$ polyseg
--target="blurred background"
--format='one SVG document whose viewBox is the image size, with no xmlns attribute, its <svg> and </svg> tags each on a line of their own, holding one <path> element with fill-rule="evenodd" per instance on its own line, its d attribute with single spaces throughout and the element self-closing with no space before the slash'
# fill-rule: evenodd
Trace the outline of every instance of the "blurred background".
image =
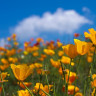
<svg viewBox="0 0 96 96">
<path fill-rule="evenodd" d="M 4 45 L 7 41 L 6 42 L 6 38 L 14 33 L 16 34 L 19 42 L 22 42 L 30 40 L 31 38 L 35 38 L 40 37 L 44 39 L 46 41 L 54 40 L 55 42 L 58 38 L 61 42 L 69 43 L 67 42 L 73 43 L 74 33 L 82 34 L 82 36 L 85 31 L 89 32 L 88 31 L 89 28 L 93 28 L 96 29 L 96 8 L 95 3 L 96 5 L 96 0 L 55 0 L 0 0 L 0 46 L 4 46 Z"/>
</svg>

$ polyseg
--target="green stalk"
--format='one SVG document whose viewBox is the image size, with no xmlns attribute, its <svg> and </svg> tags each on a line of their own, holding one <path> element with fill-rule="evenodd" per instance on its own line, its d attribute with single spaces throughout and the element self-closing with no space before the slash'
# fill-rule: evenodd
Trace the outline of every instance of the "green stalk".
<svg viewBox="0 0 96 96">
<path fill-rule="evenodd" d="M 95 55 L 96 45 L 95 48 L 93 56 L 93 61 L 90 65 L 90 71 L 89 69 L 90 78 L 90 83 L 91 81 L 92 77 L 92 71 L 94 66 L 95 68 L 94 64 L 95 66 L 94 62 L 95 64 Z M 90 84 L 89 91 L 89 96 L 90 96 L 91 87 L 91 83 Z"/>
<path fill-rule="evenodd" d="M 66 92 L 67 96 L 68 96 L 68 85 L 70 73 L 71 67 L 71 63 L 72 59 L 71 59 L 69 67 L 69 71 L 67 84 L 66 88 L 67 86 L 66 90 L 67 88 Z"/>
<path fill-rule="evenodd" d="M 61 62 L 62 74 L 63 72 L 64 79 L 65 91 L 65 95 L 64 96 L 66 95 L 66 91 L 67 87 L 65 86 L 67 86 L 66 79 L 66 73 L 65 75 L 64 70 L 62 62 Z"/>
<path fill-rule="evenodd" d="M 45 91 L 41 89 L 47 96 L 52 96 L 46 92 Z"/>
<path fill-rule="evenodd" d="M 79 57 L 77 68 L 76 73 L 77 76 L 78 72 L 79 66 L 81 58 L 81 54 Z M 75 95 L 75 90 L 77 81 L 76 79 L 74 86 L 75 86 L 74 89 L 74 95 L 73 96 Z"/>
<path fill-rule="evenodd" d="M 31 96 L 35 96 L 33 94 L 29 89 L 24 83 L 22 80 L 22 82 L 23 84 L 30 94 Z"/>
<path fill-rule="evenodd" d="M 53 92 L 54 96 L 56 96 L 55 87 L 55 82 L 54 84 L 54 94 Z"/>
<path fill-rule="evenodd" d="M 47 74 L 46 75 L 46 80 L 48 85 L 48 89 L 50 93 L 50 91 L 49 84 Z"/>
<path fill-rule="evenodd" d="M 85 80 L 84 89 L 84 96 L 86 96 L 86 82 Z"/>
<path fill-rule="evenodd" d="M 2 74 L 0 70 L 1 78 L 2 85 L 3 91 L 3 96 L 5 96 L 5 92 L 2 80 Z"/>
</svg>

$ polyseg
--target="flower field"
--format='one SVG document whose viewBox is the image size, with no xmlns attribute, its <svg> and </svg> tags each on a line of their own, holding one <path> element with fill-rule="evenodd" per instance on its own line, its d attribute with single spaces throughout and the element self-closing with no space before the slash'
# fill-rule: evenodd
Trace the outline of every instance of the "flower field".
<svg viewBox="0 0 96 96">
<path fill-rule="evenodd" d="M 15 33 L 11 36 L 7 38 L 8 44 L 6 44 L 4 48 L 0 46 L 0 96 L 96 96 L 96 62 L 96 35 L 96 31 L 92 28 L 88 30 L 90 32 L 84 32 L 84 38 L 83 42 L 80 37 L 79 39 L 79 34 L 74 33 L 74 44 L 68 44 L 66 45 L 60 42 L 60 40 L 57 40 L 57 42 L 52 41 L 48 42 L 49 41 L 45 42 L 42 38 L 38 38 L 35 40 L 32 38 L 29 42 L 25 42 L 24 41 L 23 48 L 21 48 L 19 43 L 16 38 L 17 38 Z"/>
</svg>

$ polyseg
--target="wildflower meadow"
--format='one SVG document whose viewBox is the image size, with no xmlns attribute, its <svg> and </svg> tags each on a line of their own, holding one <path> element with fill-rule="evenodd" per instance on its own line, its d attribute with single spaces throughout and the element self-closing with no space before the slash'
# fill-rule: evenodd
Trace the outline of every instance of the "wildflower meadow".
<svg viewBox="0 0 96 96">
<path fill-rule="evenodd" d="M 61 40 L 53 41 L 49 41 L 51 42 L 45 41 L 41 38 L 37 38 L 35 41 L 32 37 L 29 41 L 24 42 L 23 46 L 21 48 L 20 44 L 17 39 L 16 34 L 14 34 L 6 39 L 8 43 L 4 46 L 6 47 L 0 47 L 0 96 L 96 96 L 96 45 L 96 31 L 92 28 L 87 30 L 89 31 L 88 32 L 84 32 L 83 41 L 80 37 L 80 34 L 75 33 L 74 36 L 74 44 L 65 44 L 61 42 L 59 41 Z"/>
</svg>

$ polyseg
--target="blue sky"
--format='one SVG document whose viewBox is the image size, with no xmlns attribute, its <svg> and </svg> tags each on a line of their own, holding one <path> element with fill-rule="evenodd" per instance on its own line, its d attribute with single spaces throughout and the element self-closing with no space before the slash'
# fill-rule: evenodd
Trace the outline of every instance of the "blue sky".
<svg viewBox="0 0 96 96">
<path fill-rule="evenodd" d="M 27 22 L 26 19 L 29 20 L 29 22 L 27 23 L 28 27 L 30 30 L 28 30 L 27 34 L 28 34 L 28 32 L 29 32 L 29 34 L 32 34 L 27 36 L 27 38 L 25 37 L 25 39 L 24 38 L 20 37 L 21 35 L 24 35 L 26 32 L 24 33 L 22 32 L 20 33 L 20 36 L 18 35 L 18 38 L 22 41 L 20 38 L 22 38 L 24 42 L 24 40 L 28 40 L 30 38 L 30 36 L 33 36 L 34 38 L 38 37 L 38 36 L 43 37 L 45 40 L 51 40 L 52 39 L 55 40 L 57 39 L 60 38 L 62 41 L 65 40 L 66 41 L 69 40 L 68 38 L 70 38 L 70 40 L 73 38 L 72 35 L 75 32 L 83 34 L 84 31 L 88 31 L 89 28 L 93 28 L 96 29 L 95 25 L 96 25 L 96 7 L 95 7 L 96 5 L 95 4 L 96 4 L 96 0 L 92 0 L 90 1 L 90 0 L 0 0 L 0 38 L 5 39 L 6 37 L 10 36 L 12 33 L 15 32 L 15 31 L 17 32 L 17 34 L 19 34 L 19 32 L 16 31 L 17 26 L 20 29 L 19 31 L 21 31 L 20 27 L 21 28 L 20 26 L 22 25 L 22 28 L 24 28 L 24 26 L 23 26 L 25 24 L 26 27 L 26 23 Z M 76 24 L 79 25 L 75 27 L 75 24 L 74 27 L 73 27 L 74 29 L 72 29 L 73 30 L 72 32 L 69 30 L 66 29 L 66 27 L 64 27 L 65 29 L 62 29 L 62 28 L 61 29 L 56 27 L 60 23 L 62 27 L 63 26 L 63 23 L 62 22 L 57 21 L 57 25 L 55 27 L 52 25 L 53 27 L 52 28 L 50 27 L 51 26 L 50 24 L 53 22 L 49 22 L 49 24 L 50 26 L 46 28 L 46 26 L 48 26 L 47 24 L 46 26 L 40 22 L 43 22 L 42 19 L 43 19 L 44 15 L 46 12 L 47 16 L 50 16 L 51 13 L 51 17 L 53 18 L 52 20 L 54 21 L 54 16 L 57 18 L 56 20 L 58 19 L 59 20 L 57 17 L 58 15 L 56 15 L 58 13 L 61 16 L 61 15 L 64 16 L 64 15 L 62 15 L 63 12 L 67 12 L 68 11 L 68 14 L 71 12 L 74 15 L 75 14 L 77 17 L 76 18 L 79 18 L 80 17 L 81 18 L 82 19 L 81 21 L 79 21 L 79 23 L 75 21 L 75 19 L 74 19 L 75 22 L 76 22 Z M 31 26 L 29 22 L 30 22 L 30 19 L 31 19 L 32 22 L 31 23 L 34 23 L 35 21 L 33 20 L 35 17 L 39 17 L 39 19 L 38 18 L 36 19 L 36 22 L 39 22 L 40 24 L 39 26 L 38 23 L 36 23 L 36 26 L 34 27 L 36 30 L 35 31 L 31 29 L 30 28 L 29 26 Z M 66 25 L 67 27 L 70 28 L 70 26 L 68 24 L 70 24 L 70 21 L 68 21 L 69 23 Z M 47 20 L 47 17 L 44 19 L 45 21 L 44 21 L 45 25 Z M 27 31 L 27 29 L 22 29 L 23 31 Z M 58 10 L 61 12 L 60 14 L 58 13 Z M 81 18 L 82 15 L 84 17 L 83 19 Z M 31 30 L 35 32 L 31 33 Z M 73 23 L 72 26 L 73 26 L 74 22 L 72 21 L 72 23 Z M 63 31 L 59 33 L 59 32 L 56 31 Z M 84 19 L 85 21 L 83 22 L 82 20 Z M 70 15 L 67 16 L 68 17 L 69 16 L 70 19 Z M 78 17 L 78 14 L 79 14 L 79 17 Z M 67 33 L 67 30 L 69 33 Z M 43 26 L 45 26 L 44 28 Z M 36 34 L 38 34 L 37 36 Z M 42 27 L 41 24 L 42 24 Z M 40 35 L 39 32 L 40 32 Z M 29 36 L 29 38 L 28 37 Z"/>
</svg>

